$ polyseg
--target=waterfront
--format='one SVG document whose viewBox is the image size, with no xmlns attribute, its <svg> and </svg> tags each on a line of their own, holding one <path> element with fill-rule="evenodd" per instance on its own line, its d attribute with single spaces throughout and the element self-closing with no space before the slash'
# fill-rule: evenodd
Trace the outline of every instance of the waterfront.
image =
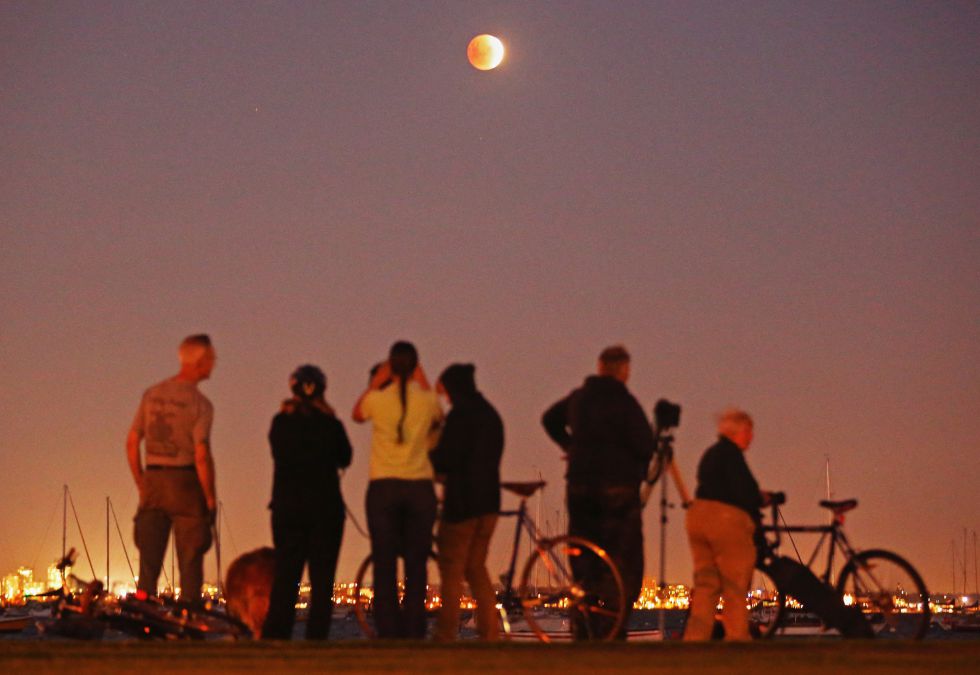
<svg viewBox="0 0 980 675">
<path fill-rule="evenodd" d="M 629 626 L 631 642 L 660 641 L 657 631 L 660 619 L 659 610 L 635 610 L 631 615 Z M 364 637 L 352 612 L 344 611 L 343 607 L 338 607 L 332 624 L 330 641 L 339 643 L 364 641 Z M 934 619 L 925 637 L 926 642 L 969 642 L 980 643 L 980 632 L 951 630 Z M 33 642 L 56 643 L 65 642 L 62 638 L 44 636 L 32 622 L 22 632 L 0 633 L 0 642 Z M 773 639 L 772 642 L 817 642 L 840 643 L 840 638 L 834 633 L 826 633 L 819 630 L 814 630 L 804 633 L 789 632 Z M 683 633 L 686 610 L 665 610 L 666 641 L 671 642 L 679 641 Z M 469 610 L 464 610 L 461 619 L 460 639 L 464 642 L 475 642 L 476 635 Z M 103 641 L 110 642 L 140 642 L 135 638 L 108 630 Z M 294 629 L 294 640 L 301 642 L 305 629 L 305 623 L 300 619 Z M 882 639 L 877 642 L 895 642 L 895 640 Z M 900 618 L 908 620 L 912 616 Z M 36 618 L 43 619 L 43 615 Z"/>
</svg>

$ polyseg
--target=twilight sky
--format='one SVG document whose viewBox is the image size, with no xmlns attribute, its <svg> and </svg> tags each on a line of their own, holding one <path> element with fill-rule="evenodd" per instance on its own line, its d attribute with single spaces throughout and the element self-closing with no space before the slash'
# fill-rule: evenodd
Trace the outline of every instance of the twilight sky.
<svg viewBox="0 0 980 675">
<path fill-rule="evenodd" d="M 340 410 L 355 445 L 355 462 L 342 481 L 348 505 L 362 523 L 370 434 L 348 416 L 373 364 L 396 338 L 413 340 L 431 377 L 455 360 L 476 362 L 478 383 L 506 420 L 505 478 L 549 480 L 541 511 L 554 529 L 563 494 L 563 464 L 539 424 L 540 413 L 591 373 L 601 347 L 622 341 L 634 354 L 631 388 L 648 412 L 660 396 L 683 404 L 677 459 L 691 488 L 698 457 L 713 440 L 713 415 L 735 403 L 756 416 L 756 440 L 747 457 L 762 485 L 788 492 L 787 518 L 821 522 L 825 461 L 829 456 L 834 497 L 861 500 L 848 528 L 858 546 L 892 548 L 917 565 L 932 590 L 952 590 L 952 540 L 962 565 L 962 531 L 980 529 L 980 441 L 974 428 L 980 409 L 980 9 L 974 2 L 623 2 L 3 2 L 0 6 L 0 501 L 0 571 L 50 562 L 60 551 L 60 485 L 70 484 L 98 573 L 105 567 L 104 503 L 111 495 L 129 541 L 137 496 L 125 463 L 124 437 L 144 387 L 176 372 L 176 344 L 188 332 L 210 332 L 218 350 L 218 367 L 202 389 L 215 405 L 214 449 L 220 498 L 226 509 L 224 559 L 271 541 L 267 509 L 272 474 L 266 434 L 294 366 L 313 361 L 329 374 L 328 399 Z M 479 73 L 466 62 L 466 43 L 483 31 L 500 36 L 509 52 L 498 70 Z M 680 510 L 669 524 L 668 580 L 690 583 L 691 570 Z M 349 579 L 368 544 L 348 523 L 338 577 Z M 647 575 L 658 570 L 658 526 L 653 505 L 645 513 Z M 500 570 L 512 523 L 501 522 L 490 570 Z M 113 576 L 128 575 L 118 541 L 114 541 Z"/>
</svg>

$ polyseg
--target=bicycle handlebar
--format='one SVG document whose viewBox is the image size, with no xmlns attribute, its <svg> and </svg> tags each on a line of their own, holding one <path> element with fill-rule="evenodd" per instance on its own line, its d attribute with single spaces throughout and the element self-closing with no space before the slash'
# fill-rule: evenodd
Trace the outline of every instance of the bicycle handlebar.
<svg viewBox="0 0 980 675">
<path fill-rule="evenodd" d="M 779 520 L 779 506 L 786 504 L 786 493 L 779 491 L 769 493 L 769 505 L 771 512 L 771 525 L 765 526 L 760 521 L 760 527 L 763 538 L 769 551 L 774 552 L 779 549 L 781 542 L 781 533 L 778 526 Z M 771 533 L 773 538 L 766 538 L 763 534 L 767 532 Z"/>
</svg>

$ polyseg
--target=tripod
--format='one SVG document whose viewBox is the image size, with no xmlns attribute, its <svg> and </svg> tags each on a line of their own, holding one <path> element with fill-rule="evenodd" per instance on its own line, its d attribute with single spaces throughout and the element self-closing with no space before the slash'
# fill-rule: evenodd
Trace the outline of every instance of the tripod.
<svg viewBox="0 0 980 675">
<path fill-rule="evenodd" d="M 640 491 L 641 504 L 645 506 L 652 492 L 653 486 L 666 470 L 671 475 L 681 499 L 681 506 L 686 509 L 692 500 L 673 460 L 673 436 L 670 432 L 671 426 L 655 428 L 657 443 L 655 454 L 648 470 L 648 475 Z M 668 499 L 667 479 L 663 479 L 661 483 L 660 514 L 660 565 L 658 583 L 658 593 L 662 602 L 666 589 L 666 537 L 668 518 L 668 509 L 674 506 Z M 665 609 L 661 607 L 659 617 L 659 628 L 661 639 L 665 639 Z"/>
</svg>

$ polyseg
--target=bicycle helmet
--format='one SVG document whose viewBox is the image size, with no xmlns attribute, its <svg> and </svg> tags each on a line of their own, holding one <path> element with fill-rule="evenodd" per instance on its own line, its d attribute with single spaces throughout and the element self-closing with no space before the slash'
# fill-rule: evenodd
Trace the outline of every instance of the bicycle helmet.
<svg viewBox="0 0 980 675">
<path fill-rule="evenodd" d="M 307 364 L 298 367 L 291 375 L 289 381 L 290 388 L 293 394 L 300 399 L 309 401 L 317 399 L 322 397 L 326 388 L 326 377 L 322 370 L 315 365 Z"/>
</svg>

